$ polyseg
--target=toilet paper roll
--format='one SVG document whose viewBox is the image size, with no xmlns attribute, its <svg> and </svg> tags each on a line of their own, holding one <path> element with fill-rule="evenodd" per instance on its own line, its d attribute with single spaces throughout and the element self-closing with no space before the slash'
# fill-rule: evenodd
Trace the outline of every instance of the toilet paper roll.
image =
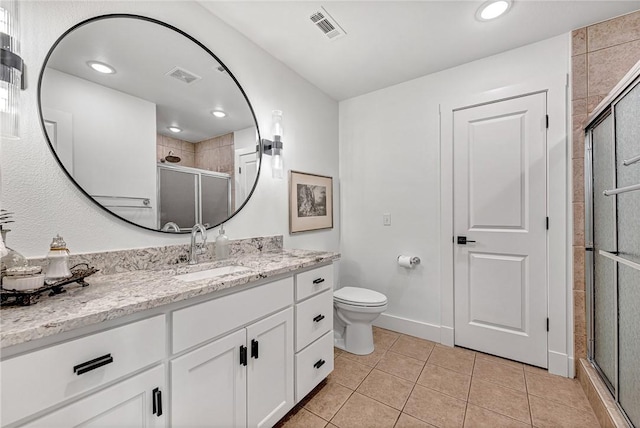
<svg viewBox="0 0 640 428">
<path fill-rule="evenodd" d="M 397 261 L 398 259 L 398 264 L 403 267 L 411 268 L 420 263 L 420 259 L 417 257 L 413 256 L 399 255 Z"/>
</svg>

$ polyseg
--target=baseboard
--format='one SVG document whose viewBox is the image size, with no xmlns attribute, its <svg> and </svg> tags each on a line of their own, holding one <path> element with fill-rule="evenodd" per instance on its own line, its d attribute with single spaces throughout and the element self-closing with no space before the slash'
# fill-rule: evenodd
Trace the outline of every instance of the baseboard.
<svg viewBox="0 0 640 428">
<path fill-rule="evenodd" d="M 439 328 L 441 329 L 440 342 L 441 344 L 446 345 L 452 347 L 454 346 L 454 327 L 442 326 Z"/>
<path fill-rule="evenodd" d="M 573 357 L 568 357 L 568 368 L 569 378 L 575 378 L 576 376 L 576 374 L 575 361 Z"/>
<path fill-rule="evenodd" d="M 441 342 L 441 327 L 439 326 L 405 318 L 383 313 L 372 323 L 376 326 L 390 330 L 424 339 L 439 343 Z"/>
<path fill-rule="evenodd" d="M 548 369 L 549 373 L 565 377 L 569 377 L 569 367 L 568 354 L 560 353 L 552 351 L 548 351 Z"/>
</svg>

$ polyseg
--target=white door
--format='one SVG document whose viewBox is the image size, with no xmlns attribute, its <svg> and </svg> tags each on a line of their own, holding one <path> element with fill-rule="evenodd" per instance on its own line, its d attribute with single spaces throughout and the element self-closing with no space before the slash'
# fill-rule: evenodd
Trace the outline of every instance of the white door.
<svg viewBox="0 0 640 428">
<path fill-rule="evenodd" d="M 488 353 L 542 367 L 547 367 L 547 334 L 546 197 L 546 93 L 539 93 L 454 111 L 454 259 L 455 317 L 455 344 Z M 459 237 L 466 237 L 468 244 L 459 242 Z"/>
<path fill-rule="evenodd" d="M 235 154 L 236 178 L 236 209 L 242 204 L 249 195 L 255 182 L 258 170 L 257 157 L 257 152 L 253 149 L 237 149 Z"/>
<path fill-rule="evenodd" d="M 202 347 L 176 359 L 171 362 L 172 400 L 171 419 L 173 427 L 246 427 L 246 367 L 242 363 L 239 350 L 246 345 L 246 329 L 242 330 Z"/>
<path fill-rule="evenodd" d="M 249 427 L 271 427 L 287 413 L 294 406 L 294 383 L 293 376 L 294 372 L 293 341 L 293 308 L 289 308 L 247 327 L 247 342 L 250 352 L 248 368 L 248 395 L 247 402 Z"/>
<path fill-rule="evenodd" d="M 73 126 L 72 114 L 64 111 L 43 107 L 43 113 L 45 128 L 50 141 L 58 157 L 68 172 L 72 175 L 74 170 L 73 165 Z"/>
<path fill-rule="evenodd" d="M 164 367 L 160 366 L 118 383 L 104 390 L 98 392 L 23 426 L 31 428 L 39 427 L 44 428 L 68 428 L 73 427 L 110 428 L 114 427 L 125 428 L 160 428 L 166 426 L 167 403 L 164 378 Z"/>
</svg>

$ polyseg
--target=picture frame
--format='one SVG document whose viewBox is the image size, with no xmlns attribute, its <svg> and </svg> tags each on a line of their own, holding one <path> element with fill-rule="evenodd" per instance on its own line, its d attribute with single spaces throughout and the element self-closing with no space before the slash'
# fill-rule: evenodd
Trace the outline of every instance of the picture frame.
<svg viewBox="0 0 640 428">
<path fill-rule="evenodd" d="M 303 232 L 333 228 L 333 177 L 295 171 L 289 171 L 289 228 L 291 234 Z"/>
</svg>

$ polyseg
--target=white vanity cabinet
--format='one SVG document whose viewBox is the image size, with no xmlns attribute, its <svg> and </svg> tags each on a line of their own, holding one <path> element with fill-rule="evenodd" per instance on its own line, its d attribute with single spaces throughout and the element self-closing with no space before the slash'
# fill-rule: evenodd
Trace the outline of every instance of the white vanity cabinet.
<svg viewBox="0 0 640 428">
<path fill-rule="evenodd" d="M 295 321 L 296 333 L 295 375 L 296 381 L 296 403 L 301 400 L 316 386 L 332 372 L 334 366 L 333 335 L 333 265 L 328 265 L 300 273 L 296 275 L 296 317 Z"/>
<path fill-rule="evenodd" d="M 170 361 L 172 406 L 171 420 L 174 427 L 271 427 L 294 406 L 294 355 L 293 278 L 286 278 L 277 281 L 180 310 L 173 313 L 174 351 L 179 351 L 225 333 L 223 337 L 176 358 Z M 231 334 L 226 331 L 237 329 Z"/>
</svg>

